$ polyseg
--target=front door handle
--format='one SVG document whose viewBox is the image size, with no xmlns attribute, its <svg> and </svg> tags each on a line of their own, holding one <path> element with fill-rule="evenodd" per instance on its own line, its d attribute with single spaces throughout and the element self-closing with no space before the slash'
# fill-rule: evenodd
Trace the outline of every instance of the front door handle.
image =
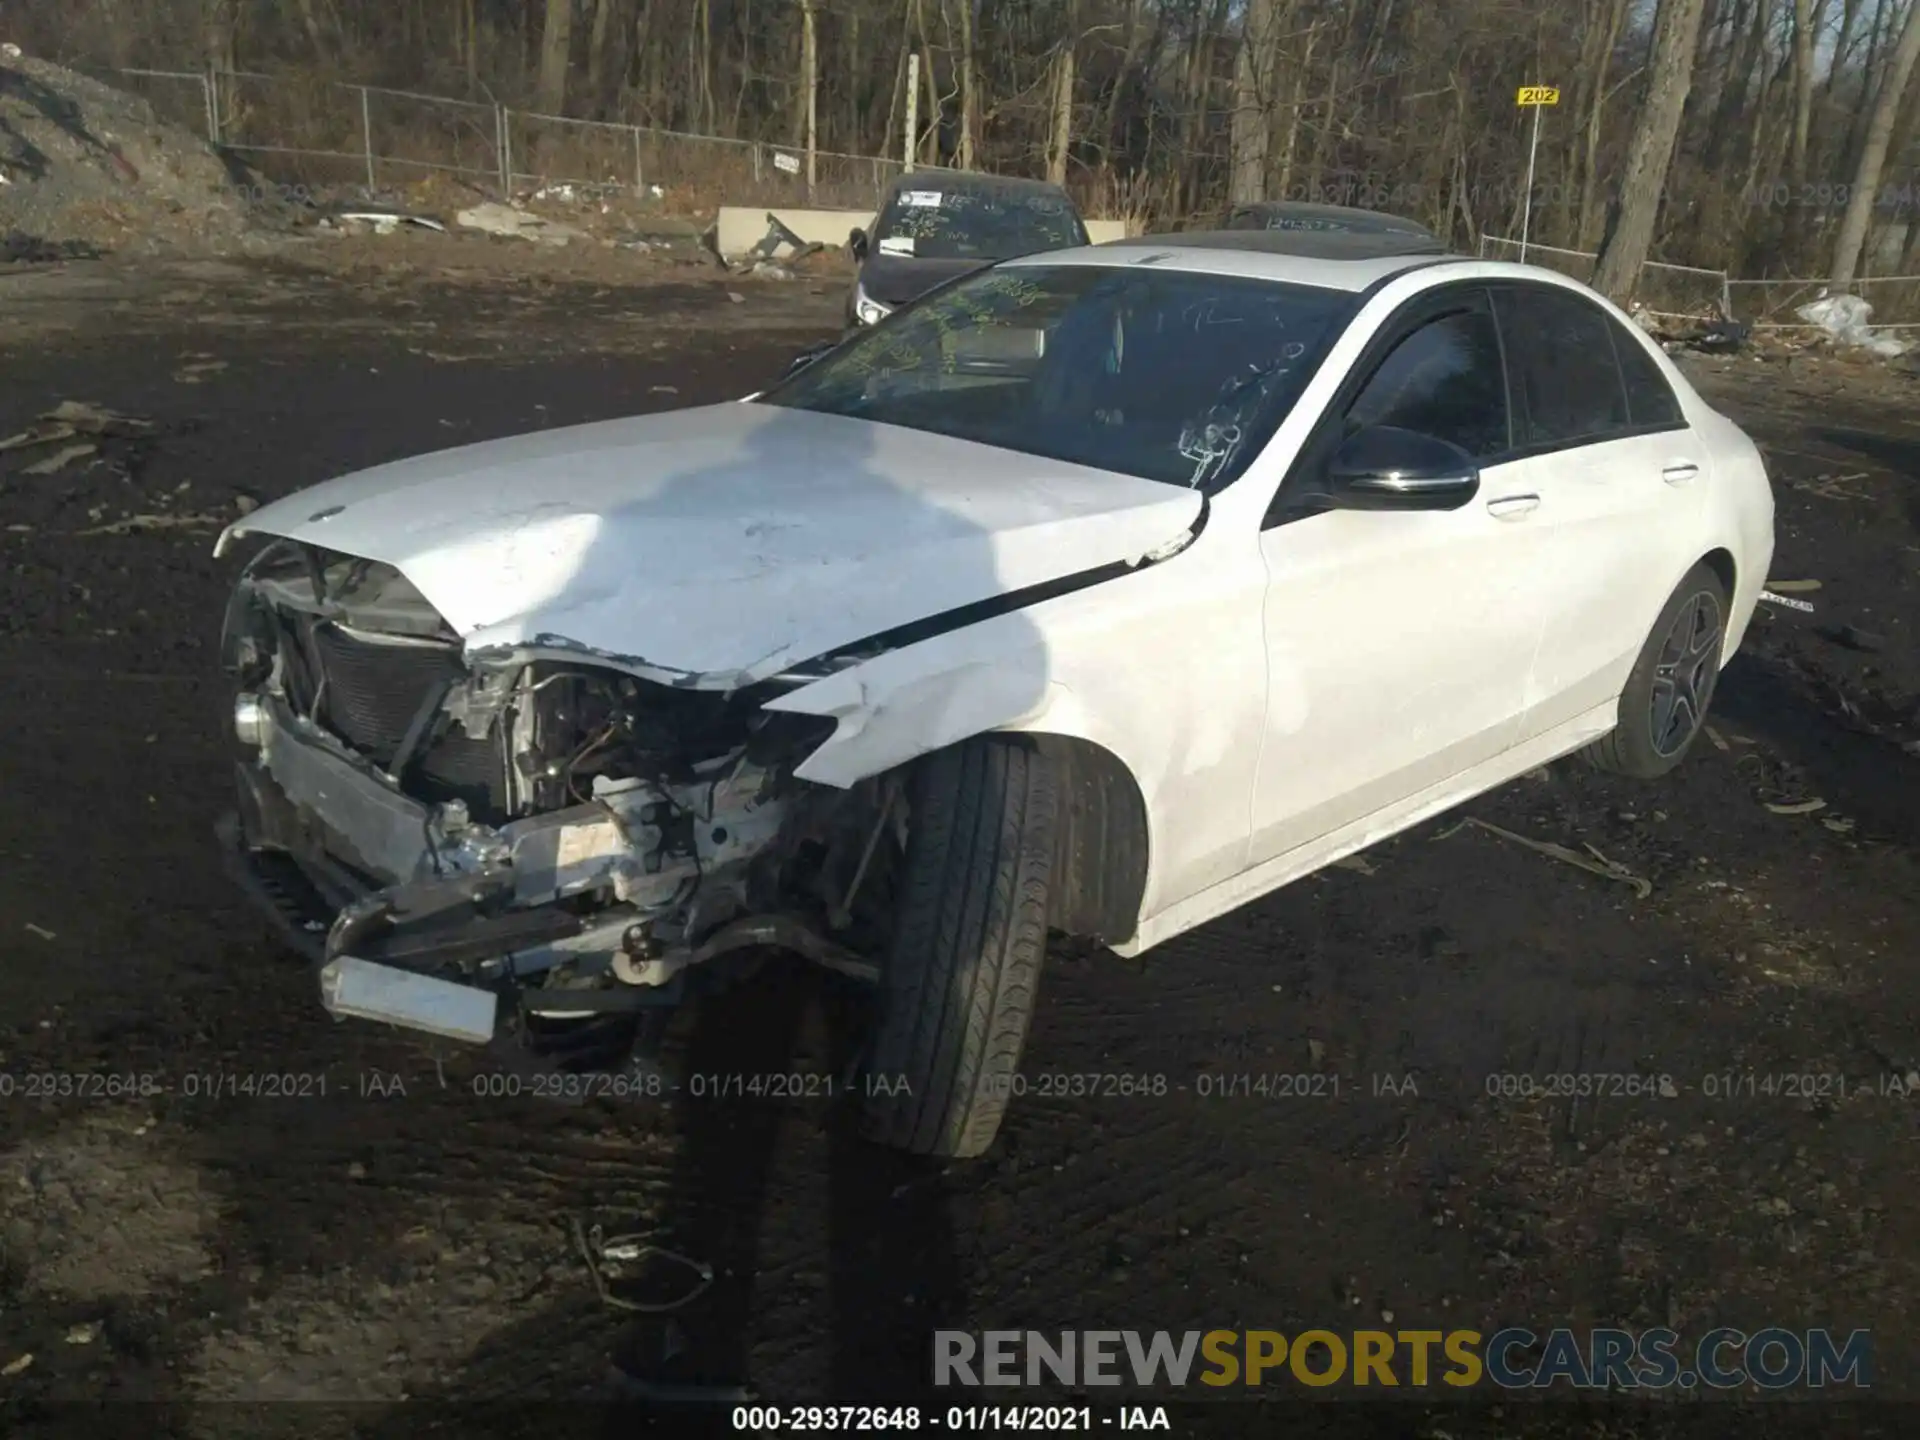
<svg viewBox="0 0 1920 1440">
<path fill-rule="evenodd" d="M 1530 493 L 1498 497 L 1487 502 L 1487 511 L 1496 518 L 1507 520 L 1520 518 L 1538 508 L 1541 502 L 1539 494 Z"/>
<path fill-rule="evenodd" d="M 1663 479 L 1667 484 L 1676 485 L 1688 483 L 1699 474 L 1699 465 L 1689 461 L 1677 461 L 1667 465 L 1662 472 Z"/>
</svg>

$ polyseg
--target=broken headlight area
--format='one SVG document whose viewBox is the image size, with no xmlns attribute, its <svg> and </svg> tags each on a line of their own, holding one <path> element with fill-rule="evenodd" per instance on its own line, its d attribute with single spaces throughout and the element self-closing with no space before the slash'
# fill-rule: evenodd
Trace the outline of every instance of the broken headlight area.
<svg viewBox="0 0 1920 1440">
<path fill-rule="evenodd" d="M 737 952 L 778 947 L 867 980 L 885 931 L 887 803 L 877 785 L 842 791 L 795 780 L 791 770 L 827 737 L 833 722 L 763 710 L 768 694 L 678 688 L 580 660 L 497 655 L 470 667 L 455 634 L 394 569 L 282 542 L 263 552 L 239 582 L 222 647 L 234 683 L 239 808 L 228 834 L 246 884 L 322 968 L 322 991 L 330 1010 L 481 1042 L 508 1028 L 550 1050 L 582 1036 L 625 1033 L 618 1022 L 667 1005 Z"/>
</svg>

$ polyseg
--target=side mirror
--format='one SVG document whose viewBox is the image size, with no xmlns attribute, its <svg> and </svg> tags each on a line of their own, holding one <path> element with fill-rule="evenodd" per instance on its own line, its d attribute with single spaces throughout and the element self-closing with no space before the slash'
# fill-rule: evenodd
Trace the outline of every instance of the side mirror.
<svg viewBox="0 0 1920 1440">
<path fill-rule="evenodd" d="M 1479 472 L 1474 459 L 1458 447 L 1428 435 L 1391 426 L 1374 426 L 1357 432 L 1340 445 L 1327 466 L 1323 495 L 1325 504 L 1337 509 L 1447 511 L 1466 505 L 1479 489 Z"/>
<path fill-rule="evenodd" d="M 790 377 L 810 365 L 826 353 L 836 347 L 840 343 L 838 339 L 819 342 L 802 350 L 790 362 L 783 374 L 782 378 Z"/>
<path fill-rule="evenodd" d="M 848 253 L 857 262 L 863 262 L 867 255 L 869 247 L 868 237 L 864 229 L 856 227 L 850 231 L 847 242 Z"/>
</svg>

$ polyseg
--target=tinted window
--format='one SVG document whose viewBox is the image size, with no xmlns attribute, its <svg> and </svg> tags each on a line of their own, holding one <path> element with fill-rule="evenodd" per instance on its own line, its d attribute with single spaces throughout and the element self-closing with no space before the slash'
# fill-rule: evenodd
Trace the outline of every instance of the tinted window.
<svg viewBox="0 0 1920 1440">
<path fill-rule="evenodd" d="M 1348 432 L 1370 425 L 1388 425 L 1412 430 L 1451 442 L 1477 458 L 1498 454 L 1510 448 L 1507 395 L 1498 334 L 1490 312 L 1478 307 L 1428 321 L 1402 339 L 1379 365 L 1349 409 L 1346 418 Z"/>
<path fill-rule="evenodd" d="M 1497 302 L 1520 403 L 1516 439 L 1517 446 L 1565 445 L 1600 439 L 1629 427 L 1628 408 L 1607 314 L 1569 291 L 1517 289 L 1500 293 Z"/>
<path fill-rule="evenodd" d="M 1678 400 L 1657 364 L 1642 345 L 1614 321 L 1612 328 L 1625 387 L 1631 424 L 1636 428 L 1674 426 L 1684 423 Z"/>
<path fill-rule="evenodd" d="M 1258 452 L 1314 372 L 1326 337 L 1345 323 L 1354 301 L 1344 292 L 1244 278 L 1128 267 L 1020 265 L 971 275 L 824 356 L 763 396 L 761 402 L 860 418 L 1210 491 L 1231 481 Z"/>
<path fill-rule="evenodd" d="M 923 186 L 896 191 L 877 220 L 872 244 L 879 253 L 927 259 L 1004 259 L 1047 250 L 1087 244 L 1084 228 L 1069 198 L 1060 192 L 945 185 L 938 177 L 929 177 Z"/>
</svg>

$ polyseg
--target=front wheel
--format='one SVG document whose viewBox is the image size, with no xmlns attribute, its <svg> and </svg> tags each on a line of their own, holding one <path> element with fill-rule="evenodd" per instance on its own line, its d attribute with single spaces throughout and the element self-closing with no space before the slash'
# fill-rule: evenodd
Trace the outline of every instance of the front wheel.
<svg viewBox="0 0 1920 1440">
<path fill-rule="evenodd" d="M 1616 729 L 1582 752 L 1595 768 L 1635 778 L 1661 778 L 1678 766 L 1702 730 L 1719 674 L 1726 630 L 1728 602 L 1725 585 L 1711 567 L 1702 562 L 1686 575 L 1661 613 L 1622 691 Z"/>
<path fill-rule="evenodd" d="M 991 1145 L 1015 1087 L 1046 945 L 1057 836 L 1058 799 L 1052 771 L 1044 758 L 1019 739 L 982 736 L 916 761 L 908 780 L 908 838 L 891 945 L 883 969 L 880 1012 L 865 1101 L 865 1133 L 873 1140 L 911 1153 L 948 1158 L 975 1158 Z"/>
</svg>

